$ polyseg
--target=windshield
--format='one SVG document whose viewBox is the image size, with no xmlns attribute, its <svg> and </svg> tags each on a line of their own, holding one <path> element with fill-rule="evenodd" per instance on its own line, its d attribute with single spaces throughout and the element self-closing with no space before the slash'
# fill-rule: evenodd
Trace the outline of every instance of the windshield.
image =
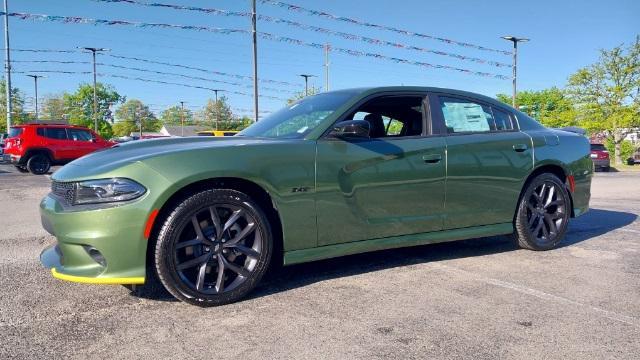
<svg viewBox="0 0 640 360">
<path fill-rule="evenodd" d="M 11 127 L 9 133 L 9 138 L 18 136 L 23 132 L 23 128 L 21 127 Z"/>
<path fill-rule="evenodd" d="M 261 120 L 242 131 L 237 135 L 244 136 L 278 138 L 302 138 L 317 127 L 321 122 L 329 116 L 337 109 L 357 93 L 354 91 L 339 91 L 337 92 L 323 93 L 305 98 Z"/>
</svg>

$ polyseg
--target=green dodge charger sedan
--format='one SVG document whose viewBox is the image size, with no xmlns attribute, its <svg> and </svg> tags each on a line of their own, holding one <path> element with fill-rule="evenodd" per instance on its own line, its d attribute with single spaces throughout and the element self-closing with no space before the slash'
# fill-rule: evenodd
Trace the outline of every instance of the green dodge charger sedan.
<svg viewBox="0 0 640 360">
<path fill-rule="evenodd" d="M 231 138 L 199 137 L 160 139 L 127 143 L 77 159 L 53 174 L 51 192 L 41 202 L 42 225 L 57 238 L 58 243 L 42 252 L 41 261 L 58 279 L 95 284 L 142 284 L 155 278 L 176 298 L 201 307 L 235 302 L 254 289 L 272 263 L 287 265 L 370 251 L 497 235 L 511 234 L 522 248 L 548 251 L 559 244 L 566 232 L 569 219 L 587 212 L 593 168 L 588 139 L 577 134 L 548 129 L 519 111 L 487 97 L 462 91 L 422 87 L 386 87 L 334 91 L 308 97 L 258 122 Z"/>
</svg>

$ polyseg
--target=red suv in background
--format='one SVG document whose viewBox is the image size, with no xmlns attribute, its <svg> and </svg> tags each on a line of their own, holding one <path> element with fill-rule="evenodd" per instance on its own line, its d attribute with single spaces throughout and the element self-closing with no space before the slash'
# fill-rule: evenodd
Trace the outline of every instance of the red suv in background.
<svg viewBox="0 0 640 360">
<path fill-rule="evenodd" d="M 72 125 L 44 124 L 27 124 L 10 127 L 9 137 L 6 141 L 3 156 L 4 160 L 13 164 L 22 172 L 30 172 L 34 174 L 43 174 L 47 173 L 51 165 L 64 164 L 97 150 L 112 147 L 115 143 L 105 140 L 91 130 L 86 128 Z"/>
<path fill-rule="evenodd" d="M 606 149 L 605 145 L 601 144 L 591 144 L 591 158 L 593 162 L 595 169 L 600 169 L 604 171 L 610 171 L 610 158 L 609 153 Z"/>
</svg>

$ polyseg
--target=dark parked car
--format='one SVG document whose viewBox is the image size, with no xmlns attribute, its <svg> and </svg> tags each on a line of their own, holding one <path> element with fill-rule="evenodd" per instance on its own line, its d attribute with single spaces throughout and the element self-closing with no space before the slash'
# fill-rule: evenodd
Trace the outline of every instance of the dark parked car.
<svg viewBox="0 0 640 360">
<path fill-rule="evenodd" d="M 591 144 L 591 158 L 594 164 L 594 169 L 600 169 L 604 171 L 610 171 L 610 158 L 609 153 L 606 148 L 604 144 Z"/>
</svg>

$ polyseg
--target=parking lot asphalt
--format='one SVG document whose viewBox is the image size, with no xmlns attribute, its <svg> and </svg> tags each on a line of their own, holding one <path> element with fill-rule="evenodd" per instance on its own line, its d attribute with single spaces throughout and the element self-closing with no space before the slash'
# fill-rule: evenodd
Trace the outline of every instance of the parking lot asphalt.
<svg viewBox="0 0 640 360">
<path fill-rule="evenodd" d="M 543 253 L 517 249 L 506 237 L 488 238 L 371 253 L 288 267 L 271 276 L 245 301 L 221 307 L 205 309 L 182 304 L 161 293 L 133 293 L 121 286 L 87 285 L 56 281 L 39 263 L 40 250 L 56 241 L 41 228 L 37 203 L 48 192 L 49 178 L 18 173 L 9 165 L 0 165 L 0 358 L 106 358 L 113 359 L 152 358 L 346 359 L 395 358 L 551 359 L 640 358 L 640 173 L 598 173 L 593 180 L 591 210 L 584 216 L 573 220 L 561 248 Z"/>
</svg>

